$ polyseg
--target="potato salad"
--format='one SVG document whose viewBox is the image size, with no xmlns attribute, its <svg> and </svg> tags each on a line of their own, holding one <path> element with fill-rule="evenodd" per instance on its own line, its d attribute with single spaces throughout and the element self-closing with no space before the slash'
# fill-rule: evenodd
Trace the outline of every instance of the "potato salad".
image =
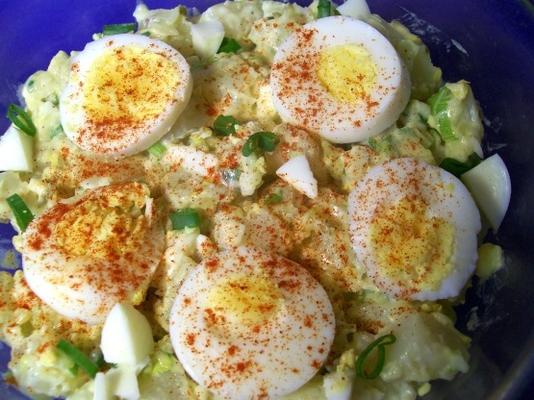
<svg viewBox="0 0 534 400">
<path fill-rule="evenodd" d="M 469 338 L 455 327 L 455 306 L 462 302 L 475 274 L 483 281 L 504 265 L 501 247 L 484 241 L 487 230 L 497 231 L 510 201 L 510 178 L 500 155 L 483 155 L 481 113 L 468 81 L 444 82 L 423 41 L 398 21 L 389 22 L 372 13 L 364 0 L 348 0 L 340 5 L 320 0 L 305 7 L 288 2 L 239 0 L 215 4 L 202 12 L 179 5 L 172 9 L 151 9 L 139 2 L 131 21 L 105 26 L 81 50 L 56 53 L 46 70 L 33 73 L 22 85 L 20 102 L 8 107 L 10 126 L 0 139 L 0 218 L 15 228 L 13 243 L 22 264 L 0 274 L 0 339 L 11 347 L 11 361 L 4 379 L 32 398 L 54 397 L 73 400 L 150 399 L 412 400 L 431 392 L 433 380 L 450 380 L 469 369 Z"/>
</svg>

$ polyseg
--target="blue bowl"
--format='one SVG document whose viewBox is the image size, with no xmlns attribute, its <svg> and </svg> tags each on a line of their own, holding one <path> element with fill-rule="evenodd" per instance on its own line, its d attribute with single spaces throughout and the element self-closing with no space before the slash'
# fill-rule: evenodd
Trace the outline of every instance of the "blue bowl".
<svg viewBox="0 0 534 400">
<path fill-rule="evenodd" d="M 428 399 L 510 399 L 531 398 L 534 369 L 534 311 L 533 303 L 534 270 L 530 264 L 534 261 L 534 247 L 530 242 L 534 237 L 534 211 L 529 208 L 534 202 L 534 37 L 534 6 L 530 0 L 452 0 L 444 1 L 400 0 L 368 0 L 373 11 L 388 19 L 398 19 L 423 38 L 429 47 L 435 64 L 443 68 L 445 80 L 454 81 L 462 78 L 470 81 L 484 112 L 486 125 L 485 153 L 499 152 L 506 162 L 512 176 L 513 194 L 509 212 L 497 237 L 492 239 L 504 246 L 507 266 L 485 285 L 478 284 L 469 290 L 466 304 L 460 308 L 459 328 L 473 338 L 471 370 L 451 382 L 436 382 Z M 59 50 L 80 50 L 105 23 L 131 22 L 135 0 L 94 0 L 90 2 L 63 0 L 35 0 L 31 2 L 0 1 L 0 24 L 4 38 L 0 46 L 0 114 L 4 115 L 8 104 L 17 101 L 16 88 L 34 71 L 45 68 L 53 55 Z M 27 398 L 0 381 L 0 398 L 8 400 Z M 6 225 L 0 227 L 0 247 L 8 248 L 13 231 Z M 149 7 L 173 7 L 177 0 L 145 0 Z M 474 311 L 481 323 L 475 332 L 467 331 L 467 321 Z M 181 0 L 184 4 L 203 9 L 215 2 L 207 0 L 193 1 Z M 0 346 L 0 366 L 5 370 L 9 355 L 8 348 Z M 7 128 L 8 120 L 0 118 L 0 131 Z"/>
</svg>

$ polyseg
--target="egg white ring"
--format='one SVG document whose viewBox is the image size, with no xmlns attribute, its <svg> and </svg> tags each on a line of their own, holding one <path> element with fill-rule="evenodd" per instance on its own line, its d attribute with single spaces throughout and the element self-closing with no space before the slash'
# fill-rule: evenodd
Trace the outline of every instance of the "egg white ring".
<svg viewBox="0 0 534 400">
<path fill-rule="evenodd" d="M 475 269 L 477 258 L 477 235 L 481 228 L 479 211 L 469 192 L 459 179 L 445 170 L 411 158 L 400 158 L 372 168 L 349 195 L 349 227 L 352 244 L 358 260 L 365 268 L 368 275 L 382 291 L 394 297 L 416 300 L 435 300 L 457 296 Z M 379 207 L 395 203 L 408 196 L 418 196 L 428 205 L 427 216 L 441 218 L 454 226 L 454 246 L 451 263 L 454 268 L 435 291 L 422 289 L 412 282 L 394 282 L 382 271 L 375 259 L 371 242 L 372 220 Z M 417 176 L 416 182 L 413 176 Z"/>
<path fill-rule="evenodd" d="M 104 195 L 108 190 L 113 190 L 114 186 L 106 186 L 91 191 L 75 201 L 59 203 L 34 219 L 23 234 L 24 246 L 22 253 L 22 262 L 25 280 L 33 292 L 45 303 L 60 314 L 68 318 L 81 320 L 89 324 L 102 323 L 113 306 L 117 303 L 123 301 L 142 286 L 147 285 L 156 269 L 164 249 L 165 234 L 161 224 L 154 223 L 148 229 L 145 235 L 146 240 L 143 246 L 126 259 L 120 259 L 112 263 L 107 260 L 98 259 L 90 255 L 78 256 L 68 254 L 53 241 L 53 236 L 45 232 L 52 229 L 51 221 L 58 221 L 63 213 L 62 209 L 71 209 L 91 197 Z M 110 273 L 111 268 L 118 272 Z M 39 246 L 31 245 L 38 242 Z M 147 267 L 140 268 L 141 264 Z"/>
<path fill-rule="evenodd" d="M 197 382 L 224 399 L 242 399 L 259 398 L 263 395 L 274 398 L 293 392 L 312 378 L 326 359 L 335 334 L 335 321 L 332 307 L 325 291 L 306 270 L 295 263 L 279 256 L 269 255 L 259 250 L 244 247 L 221 253 L 214 258 L 204 261 L 190 273 L 182 285 L 171 311 L 169 332 L 175 353 L 187 372 Z M 234 274 L 265 275 L 265 271 L 277 283 L 289 279 L 298 281 L 299 285 L 295 292 L 280 285 L 280 290 L 284 299 L 283 309 L 270 320 L 267 327 L 262 325 L 259 332 L 221 335 L 208 325 L 204 316 L 204 298 L 217 283 Z M 231 365 L 244 360 L 254 360 L 249 370 L 232 374 Z M 303 326 L 303 319 L 307 316 L 313 319 L 312 328 Z M 239 349 L 234 356 L 228 354 L 227 349 L 234 344 Z M 194 345 L 188 344 L 187 337 L 194 334 Z M 210 268 L 215 263 L 216 269 Z M 230 371 L 227 376 L 224 371 Z"/>
<path fill-rule="evenodd" d="M 76 54 L 71 58 L 69 80 L 61 95 L 59 107 L 61 123 L 65 133 L 70 140 L 82 149 L 95 154 L 117 157 L 133 155 L 147 149 L 161 139 L 171 128 L 187 105 L 191 97 L 193 84 L 189 65 L 184 57 L 174 48 L 162 41 L 149 38 L 143 35 L 127 33 L 105 37 L 87 44 L 84 50 Z M 180 78 L 172 101 L 169 101 L 165 109 L 155 120 L 145 121 L 144 125 L 138 128 L 132 129 L 120 138 L 103 140 L 91 134 L 81 134 L 87 123 L 87 118 L 83 107 L 84 101 L 83 86 L 95 60 L 101 56 L 102 51 L 115 49 L 125 46 L 136 46 L 155 53 L 164 54 L 173 64 L 177 68 Z"/>
<path fill-rule="evenodd" d="M 317 132 L 326 139 L 335 143 L 348 143 L 361 141 L 381 132 L 393 124 L 408 103 L 411 87 L 409 74 L 393 46 L 380 32 L 370 25 L 359 20 L 343 16 L 333 16 L 319 19 L 304 25 L 302 29 L 291 35 L 280 45 L 274 57 L 270 80 L 273 102 L 276 109 L 283 121 Z M 299 54 L 306 64 L 314 62 L 321 50 L 332 46 L 348 44 L 360 45 L 367 50 L 378 69 L 375 89 L 370 95 L 370 101 L 378 103 L 371 116 L 362 104 L 355 105 L 341 102 L 332 97 L 323 86 L 315 73 L 311 73 L 308 80 L 298 79 L 288 83 L 288 70 L 299 70 L 294 61 L 295 54 Z M 303 50 L 299 50 L 299 38 L 303 32 L 314 32 L 311 41 Z M 311 104 L 308 96 L 309 92 L 318 98 L 314 103 L 320 104 L 313 113 L 310 112 Z M 291 93 L 287 93 L 287 87 L 292 88 Z"/>
</svg>

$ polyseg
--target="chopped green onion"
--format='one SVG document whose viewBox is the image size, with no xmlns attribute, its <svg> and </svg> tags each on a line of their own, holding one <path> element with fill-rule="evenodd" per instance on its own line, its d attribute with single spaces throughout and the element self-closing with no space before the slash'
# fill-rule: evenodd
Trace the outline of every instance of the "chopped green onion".
<svg viewBox="0 0 534 400">
<path fill-rule="evenodd" d="M 53 138 L 58 135 L 65 132 L 64 131 L 63 128 L 61 124 L 59 124 L 50 132 L 49 137 L 52 138 Z"/>
<path fill-rule="evenodd" d="M 30 116 L 25 110 L 18 106 L 14 104 L 10 104 L 7 111 L 7 118 L 20 130 L 26 134 L 30 136 L 35 136 L 37 130 Z"/>
<path fill-rule="evenodd" d="M 330 0 L 319 0 L 317 8 L 318 18 L 321 18 L 335 15 L 339 15 L 339 13 L 335 7 Z"/>
<path fill-rule="evenodd" d="M 264 152 L 273 152 L 279 142 L 278 137 L 274 133 L 270 132 L 257 132 L 250 136 L 245 143 L 242 149 L 242 154 L 247 157 L 254 153 L 258 156 Z"/>
<path fill-rule="evenodd" d="M 268 204 L 277 204 L 282 202 L 283 200 L 283 196 L 281 191 L 278 191 L 278 192 L 270 194 L 265 200 L 265 203 Z"/>
<path fill-rule="evenodd" d="M 377 339 L 367 346 L 359 355 L 356 362 L 356 375 L 361 378 L 368 379 L 374 379 L 378 377 L 382 371 L 385 363 L 385 346 L 393 344 L 396 340 L 396 337 L 392 334 L 388 334 Z M 377 355 L 377 360 L 372 372 L 367 372 L 365 367 L 366 367 L 368 356 L 376 349 Z"/>
<path fill-rule="evenodd" d="M 164 146 L 161 142 L 157 142 L 146 150 L 153 156 L 157 158 L 161 158 L 166 151 L 167 149 L 165 145 Z"/>
<path fill-rule="evenodd" d="M 21 231 L 25 231 L 27 227 L 33 219 L 34 217 L 32 213 L 27 206 L 23 199 L 17 194 L 12 194 L 14 195 L 9 196 L 6 200 L 15 217 L 18 226 Z"/>
<path fill-rule="evenodd" d="M 136 24 L 134 23 L 121 23 L 123 24 L 118 24 L 104 25 L 103 30 L 103 35 L 106 36 L 124 33 L 133 32 L 136 30 Z"/>
<path fill-rule="evenodd" d="M 30 79 L 27 83 L 26 85 L 29 91 L 32 91 L 33 89 L 33 88 L 35 81 L 32 79 Z"/>
<path fill-rule="evenodd" d="M 241 48 L 241 44 L 240 46 L 239 42 L 234 39 L 226 37 L 224 37 L 218 50 L 217 53 L 237 53 Z"/>
<path fill-rule="evenodd" d="M 446 158 L 441 162 L 439 166 L 459 178 L 462 175 L 466 172 L 478 165 L 483 160 L 476 153 L 472 153 L 464 163 L 453 158 Z"/>
<path fill-rule="evenodd" d="M 57 343 L 56 347 L 71 359 L 74 363 L 80 367 L 92 378 L 94 378 L 99 370 L 99 367 L 87 356 L 81 351 L 67 341 L 62 339 Z"/>
<path fill-rule="evenodd" d="M 188 227 L 191 228 L 200 227 L 200 216 L 197 210 L 190 208 L 184 208 L 186 209 L 179 210 L 171 214 L 170 217 L 172 225 L 172 230 L 181 230 Z"/>
<path fill-rule="evenodd" d="M 452 92 L 444 85 L 438 92 L 433 95 L 428 99 L 428 103 L 431 108 L 431 113 L 434 115 L 447 111 L 448 102 L 452 99 Z"/>
<path fill-rule="evenodd" d="M 76 364 L 74 364 L 69 368 L 69 372 L 74 376 L 76 376 L 78 373 L 79 368 L 78 364 L 74 363 Z"/>
<path fill-rule="evenodd" d="M 436 119 L 438 132 L 444 141 L 452 141 L 458 138 L 454 131 L 450 120 L 448 103 L 452 99 L 453 95 L 449 88 L 443 86 L 439 91 L 429 98 L 428 103 L 430 105 L 432 114 Z"/>
<path fill-rule="evenodd" d="M 140 34 L 148 37 L 150 37 L 151 33 L 150 31 L 146 31 L 144 32 L 143 32 Z"/>
<path fill-rule="evenodd" d="M 229 116 L 219 115 L 215 120 L 213 124 L 213 129 L 217 135 L 222 136 L 228 136 L 236 133 L 235 125 L 237 125 L 240 123 L 233 116 Z"/>
</svg>

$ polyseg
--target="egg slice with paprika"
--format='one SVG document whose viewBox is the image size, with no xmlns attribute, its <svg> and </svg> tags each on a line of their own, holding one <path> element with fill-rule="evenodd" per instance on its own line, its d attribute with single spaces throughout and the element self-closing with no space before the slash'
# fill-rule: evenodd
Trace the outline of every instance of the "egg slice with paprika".
<svg viewBox="0 0 534 400">
<path fill-rule="evenodd" d="M 352 244 L 358 260 L 378 288 L 392 297 L 416 300 L 434 300 L 458 296 L 475 269 L 477 258 L 477 235 L 481 228 L 480 215 L 477 207 L 469 192 L 459 179 L 441 168 L 411 158 L 400 158 L 372 168 L 359 182 L 349 196 L 349 225 Z"/>
<path fill-rule="evenodd" d="M 169 332 L 175 353 L 187 372 L 196 382 L 205 387 L 220 398 L 229 399 L 277 398 L 296 390 L 314 376 L 327 358 L 335 334 L 335 322 L 332 306 L 322 286 L 301 266 L 285 258 L 247 247 L 240 247 L 216 255 L 205 260 L 190 273 L 180 288 L 171 312 Z"/>
<path fill-rule="evenodd" d="M 94 154 L 115 157 L 129 156 L 147 149 L 167 133 L 186 106 L 192 94 L 192 81 L 189 66 L 184 57 L 174 48 L 161 41 L 135 34 L 120 34 L 102 38 L 86 45 L 85 49 L 72 57 L 68 83 L 62 93 L 60 100 L 60 114 L 62 126 L 69 139 L 82 149 Z"/>
<path fill-rule="evenodd" d="M 348 143 L 362 141 L 381 132 L 394 123 L 408 102 L 410 94 L 410 81 L 409 76 L 400 58 L 391 44 L 379 31 L 364 22 L 346 16 L 334 16 L 319 19 L 305 25 L 290 36 L 280 45 L 274 58 L 270 79 L 274 105 L 282 120 L 319 134 L 329 141 L 337 143 Z"/>
<path fill-rule="evenodd" d="M 25 279 L 32 290 L 41 300 L 61 315 L 93 324 L 101 323 L 115 304 L 121 302 L 140 303 L 164 251 L 165 239 L 163 223 L 157 218 L 148 187 L 139 183 L 128 183 L 101 187 L 87 192 L 81 197 L 57 204 L 32 221 L 23 235 L 22 262 Z"/>
</svg>

